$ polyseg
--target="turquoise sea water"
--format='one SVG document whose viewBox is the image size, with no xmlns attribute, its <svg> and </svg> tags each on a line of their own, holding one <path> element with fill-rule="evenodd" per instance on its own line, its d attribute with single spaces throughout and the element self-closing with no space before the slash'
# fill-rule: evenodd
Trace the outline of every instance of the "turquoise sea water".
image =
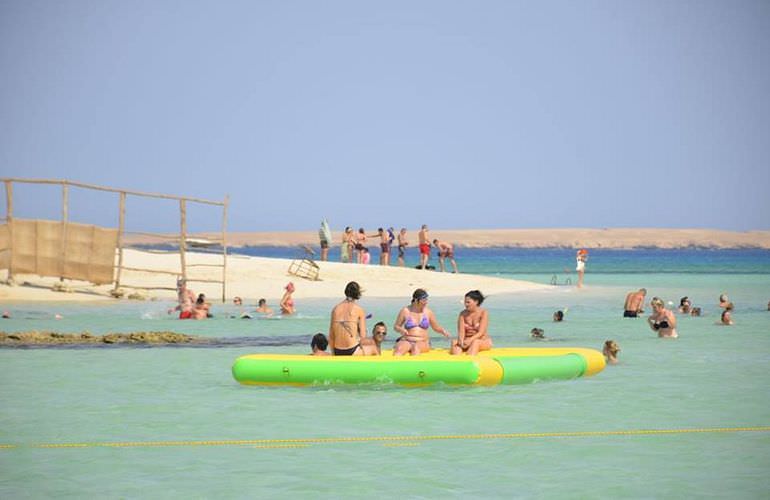
<svg viewBox="0 0 770 500">
<path fill-rule="evenodd" d="M 228 340 L 217 347 L 133 347 L 0 349 L 0 446 L 0 484 L 1 498 L 94 497 L 119 498 L 143 497 L 245 498 L 260 497 L 480 497 L 596 498 L 611 497 L 715 497 L 766 498 L 770 485 L 770 432 L 732 430 L 770 426 L 770 311 L 770 252 L 757 251 L 591 251 L 584 290 L 558 285 L 543 291 L 489 297 L 485 305 L 491 313 L 491 333 L 497 346 L 534 346 L 527 333 L 534 325 L 543 328 L 552 345 L 600 348 L 605 339 L 614 339 L 621 345 L 620 363 L 591 378 L 517 386 L 411 389 L 388 385 L 357 387 L 268 388 L 239 386 L 229 370 L 235 357 L 252 352 L 306 352 L 310 334 L 326 329 L 333 300 L 301 300 L 298 317 L 268 320 L 230 320 L 231 306 L 215 306 L 215 318 L 203 322 L 177 321 L 165 315 L 166 302 L 60 305 L 3 304 L 15 317 L 2 323 L 4 331 L 43 329 L 71 332 L 170 330 Z M 462 250 L 457 253 L 461 270 L 540 282 L 575 280 L 573 253 L 565 250 Z M 686 295 L 706 313 L 701 318 L 679 317 L 679 340 L 658 340 L 641 319 L 621 319 L 622 301 L 627 291 L 641 287 L 669 302 Z M 390 326 L 412 290 L 405 290 L 403 300 L 363 297 L 361 305 Z M 439 321 L 453 330 L 462 297 L 430 299 Z M 718 294 L 727 292 L 736 306 L 732 327 L 718 326 Z M 569 308 L 564 323 L 551 323 L 553 310 Z M 642 434 L 643 430 L 672 431 Z"/>
</svg>

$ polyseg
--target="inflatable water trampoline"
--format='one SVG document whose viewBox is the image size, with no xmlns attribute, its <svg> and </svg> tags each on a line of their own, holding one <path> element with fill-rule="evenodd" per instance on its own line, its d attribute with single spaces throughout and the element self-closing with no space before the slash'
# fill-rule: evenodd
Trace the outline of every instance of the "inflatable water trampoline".
<svg viewBox="0 0 770 500">
<path fill-rule="evenodd" d="M 322 356 L 275 354 L 252 354 L 237 358 L 232 368 L 233 377 L 243 385 L 277 385 L 294 386 L 340 384 L 366 384 L 389 383 L 417 387 L 435 384 L 458 385 L 479 385 L 483 386 L 525 384 L 541 380 L 567 380 L 596 374 L 605 368 L 605 359 L 599 351 L 582 348 L 497 348 L 490 351 L 484 351 L 475 356 L 450 356 L 446 350 L 437 349 L 418 356 L 394 357 L 389 350 L 381 356 Z"/>
</svg>

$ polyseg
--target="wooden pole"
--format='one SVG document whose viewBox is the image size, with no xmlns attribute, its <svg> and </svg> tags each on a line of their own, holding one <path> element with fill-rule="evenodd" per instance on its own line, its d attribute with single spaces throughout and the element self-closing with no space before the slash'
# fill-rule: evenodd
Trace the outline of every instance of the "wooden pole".
<svg viewBox="0 0 770 500">
<path fill-rule="evenodd" d="M 223 258 L 222 291 L 222 302 L 225 303 L 226 299 L 227 273 L 227 220 L 229 201 L 229 195 L 225 196 L 223 211 L 222 236 Z"/>
<path fill-rule="evenodd" d="M 118 261 L 114 289 L 117 291 L 120 286 L 121 277 L 123 266 L 123 260 L 124 256 L 123 251 L 123 240 L 125 221 L 125 210 L 126 192 L 121 192 L 119 198 L 119 223 L 117 244 L 118 248 Z"/>
<path fill-rule="evenodd" d="M 186 216 L 186 200 L 182 199 L 180 202 L 180 240 L 179 244 L 180 252 L 181 266 L 182 278 L 186 280 L 187 279 L 186 266 L 186 257 L 185 252 L 187 231 Z"/>
<path fill-rule="evenodd" d="M 13 283 L 13 260 L 14 255 L 13 232 L 13 190 L 12 181 L 6 179 L 5 183 L 6 199 L 6 208 L 9 239 L 9 263 L 7 277 L 8 283 Z"/>
<path fill-rule="evenodd" d="M 62 185 L 62 221 L 60 235 L 61 246 L 60 253 L 60 281 L 64 280 L 65 265 L 66 259 L 67 230 L 68 220 L 68 186 L 65 181 Z"/>
</svg>

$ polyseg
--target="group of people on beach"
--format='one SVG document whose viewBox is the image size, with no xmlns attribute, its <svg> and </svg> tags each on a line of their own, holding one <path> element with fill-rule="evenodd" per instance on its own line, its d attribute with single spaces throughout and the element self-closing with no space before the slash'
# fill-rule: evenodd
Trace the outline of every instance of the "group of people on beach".
<svg viewBox="0 0 770 500">
<path fill-rule="evenodd" d="M 332 309 L 328 334 L 328 338 L 322 333 L 316 334 L 311 341 L 311 347 L 314 355 L 356 356 L 361 355 L 378 355 L 382 353 L 381 344 L 387 334 L 387 328 L 383 321 L 376 323 L 373 329 L 371 338 L 367 337 L 366 316 L 364 309 L 356 302 L 361 298 L 362 292 L 360 285 L 352 280 L 346 286 L 344 291 L 345 299 Z M 447 338 L 451 338 L 451 333 L 437 322 L 434 312 L 428 307 L 429 296 L 426 290 L 419 288 L 413 292 L 410 304 L 402 308 L 397 315 L 393 328 L 400 335 L 393 349 L 393 356 L 410 355 L 414 356 L 431 351 L 429 336 L 430 329 Z M 458 314 L 457 329 L 457 338 L 451 341 L 450 354 L 466 353 L 472 355 L 492 348 L 492 341 L 488 333 L 488 312 L 481 306 L 485 298 L 479 290 L 471 290 L 464 297 L 464 309 Z M 326 351 L 327 346 L 331 352 Z"/>
<path fill-rule="evenodd" d="M 356 233 L 349 225 L 342 234 L 340 245 L 340 254 L 341 262 L 348 263 L 369 264 L 371 260 L 371 254 L 369 248 L 369 238 L 376 239 L 380 248 L 379 264 L 383 266 L 390 266 L 392 251 L 395 242 L 397 250 L 397 265 L 402 267 L 406 265 L 405 261 L 406 249 L 410 246 L 406 228 L 401 228 L 397 235 L 393 226 L 386 229 L 382 227 L 378 228 L 376 234 L 366 234 L 365 228 L 359 228 Z M 443 273 L 446 269 L 446 260 L 452 267 L 452 272 L 457 273 L 458 269 L 454 256 L 454 244 L 434 238 L 430 239 L 428 225 L 422 225 L 418 235 L 418 245 L 420 257 L 418 268 L 423 269 L 435 269 L 429 265 L 431 247 L 436 249 L 439 262 L 439 268 Z M 328 260 L 328 253 L 331 243 L 331 234 L 328 228 L 328 224 L 324 219 L 319 230 L 319 236 L 322 262 Z"/>
</svg>

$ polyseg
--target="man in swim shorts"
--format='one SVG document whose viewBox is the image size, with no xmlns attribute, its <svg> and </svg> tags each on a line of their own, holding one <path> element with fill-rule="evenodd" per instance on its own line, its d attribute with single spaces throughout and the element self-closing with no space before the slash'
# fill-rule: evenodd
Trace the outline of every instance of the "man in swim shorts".
<svg viewBox="0 0 770 500">
<path fill-rule="evenodd" d="M 430 254 L 430 242 L 428 234 L 428 227 L 424 224 L 421 229 L 418 233 L 419 244 L 420 258 L 420 266 L 422 270 L 426 269 L 429 260 Z"/>
<path fill-rule="evenodd" d="M 441 272 L 445 272 L 445 259 L 449 259 L 451 264 L 453 268 L 453 273 L 457 273 L 458 270 L 456 262 L 454 258 L 453 245 L 449 243 L 434 239 L 433 244 L 439 251 L 439 264 Z"/>
<path fill-rule="evenodd" d="M 643 307 L 644 300 L 647 292 L 645 288 L 642 288 L 637 291 L 628 293 L 625 300 L 623 318 L 636 318 L 639 314 L 644 312 Z"/>
<path fill-rule="evenodd" d="M 402 267 L 405 265 L 405 249 L 408 245 L 406 228 L 401 228 L 401 229 L 398 235 L 398 265 Z"/>
</svg>

